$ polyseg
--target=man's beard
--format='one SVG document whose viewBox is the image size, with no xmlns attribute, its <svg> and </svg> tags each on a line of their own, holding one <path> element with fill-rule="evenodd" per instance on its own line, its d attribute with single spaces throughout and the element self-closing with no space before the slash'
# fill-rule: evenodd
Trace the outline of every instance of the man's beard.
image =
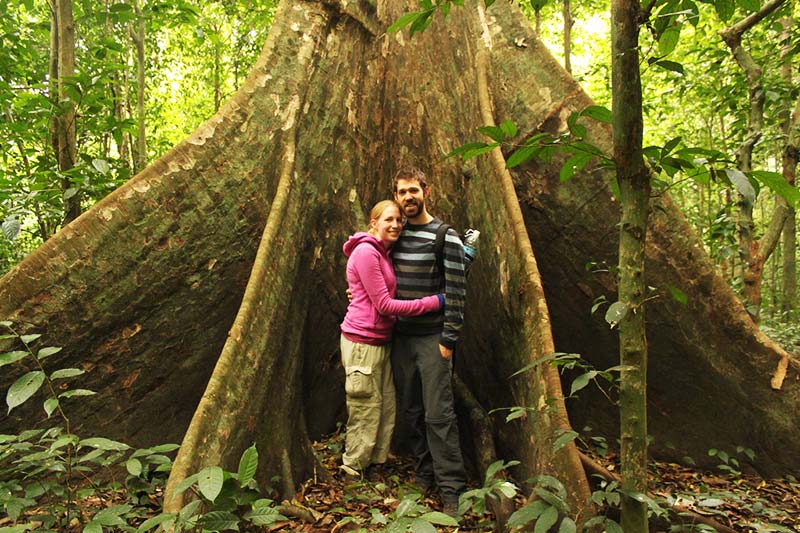
<svg viewBox="0 0 800 533">
<path fill-rule="evenodd" d="M 408 218 L 412 218 L 420 214 L 424 207 L 424 202 L 418 202 L 415 200 L 411 200 L 402 205 L 403 214 Z M 411 210 L 409 213 L 409 209 Z"/>
</svg>

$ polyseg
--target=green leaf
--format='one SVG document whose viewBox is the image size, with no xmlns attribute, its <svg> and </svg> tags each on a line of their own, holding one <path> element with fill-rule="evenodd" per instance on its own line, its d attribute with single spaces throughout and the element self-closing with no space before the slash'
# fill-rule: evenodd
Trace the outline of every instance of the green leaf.
<svg viewBox="0 0 800 533">
<path fill-rule="evenodd" d="M 686 305 L 688 301 L 688 296 L 682 291 L 676 287 L 670 285 L 666 285 L 673 299 L 683 305 Z"/>
<path fill-rule="evenodd" d="M 83 533 L 103 533 L 102 525 L 92 519 L 83 529 Z"/>
<path fill-rule="evenodd" d="M 105 450 L 106 451 L 124 451 L 130 449 L 128 445 L 120 442 L 101 437 L 92 437 L 80 441 L 80 447 L 88 447 Z"/>
<path fill-rule="evenodd" d="M 409 31 L 410 38 L 411 36 L 412 38 L 415 33 L 424 31 L 430 24 L 432 20 L 432 17 L 435 11 L 434 9 L 430 9 L 430 10 L 422 12 L 410 26 Z"/>
<path fill-rule="evenodd" d="M 663 159 L 674 150 L 677 145 L 681 142 L 682 138 L 683 137 L 679 136 L 674 138 L 667 142 L 661 150 L 660 154 L 660 158 Z"/>
<path fill-rule="evenodd" d="M 730 181 L 737 189 L 740 194 L 751 204 L 755 203 L 756 192 L 746 175 L 737 169 L 725 169 L 725 173 Z"/>
<path fill-rule="evenodd" d="M 42 360 L 61 351 L 64 348 L 60 347 L 46 347 L 39 350 L 36 357 L 40 360 Z"/>
<path fill-rule="evenodd" d="M 661 56 L 665 56 L 671 53 L 676 47 L 680 37 L 681 25 L 677 24 L 672 24 L 665 29 L 663 33 L 659 36 L 658 43 L 659 53 Z"/>
<path fill-rule="evenodd" d="M 138 477 L 142 473 L 143 469 L 142 462 L 135 458 L 130 458 L 126 463 L 126 469 L 131 476 Z"/>
<path fill-rule="evenodd" d="M 582 116 L 588 117 L 601 122 L 610 124 L 612 115 L 610 110 L 603 106 L 593 105 L 585 108 L 580 114 Z"/>
<path fill-rule="evenodd" d="M 506 119 L 501 123 L 500 127 L 506 138 L 511 138 L 516 135 L 518 130 L 516 125 L 511 119 Z"/>
<path fill-rule="evenodd" d="M 73 377 L 84 374 L 85 372 L 84 370 L 75 368 L 66 368 L 64 369 L 60 369 L 53 372 L 50 377 L 51 380 L 63 379 Z"/>
<path fill-rule="evenodd" d="M 485 7 L 487 8 L 494 4 L 495 2 L 495 0 L 485 0 Z"/>
<path fill-rule="evenodd" d="M 534 533 L 545 533 L 555 524 L 558 519 L 558 511 L 556 507 L 551 506 L 546 509 L 539 517 L 534 528 Z"/>
<path fill-rule="evenodd" d="M 587 153 L 579 153 L 570 157 L 563 165 L 560 172 L 560 181 L 564 182 L 573 177 L 575 173 L 584 169 L 585 167 L 594 156 L 594 155 Z"/>
<path fill-rule="evenodd" d="M 73 390 L 69 390 L 59 394 L 59 398 L 65 398 L 65 399 L 74 397 L 91 396 L 97 394 L 95 391 L 84 389 L 75 389 Z"/>
<path fill-rule="evenodd" d="M 2 231 L 6 238 L 11 241 L 15 240 L 19 234 L 21 230 L 21 224 L 18 220 L 10 218 L 3 221 L 2 226 Z"/>
<path fill-rule="evenodd" d="M 540 500 L 535 500 L 535 501 L 528 503 L 513 513 L 509 518 L 507 523 L 508 527 L 517 527 L 526 525 L 541 515 L 545 508 L 551 508 L 546 503 Z"/>
<path fill-rule="evenodd" d="M 178 485 L 175 489 L 175 495 L 181 494 L 190 487 L 196 482 L 198 478 L 198 474 L 194 474 L 187 477 L 182 481 Z"/>
<path fill-rule="evenodd" d="M 491 138 L 494 142 L 502 143 L 505 139 L 505 133 L 500 127 L 494 126 L 482 126 L 477 128 L 477 131 Z"/>
<path fill-rule="evenodd" d="M 681 74 L 684 74 L 684 69 L 682 64 L 674 61 L 664 60 L 659 60 L 652 63 L 656 66 L 663 68 L 663 69 Z"/>
<path fill-rule="evenodd" d="M 800 190 L 787 183 L 782 174 L 776 172 L 760 171 L 755 171 L 751 173 L 756 179 L 781 197 L 789 204 L 796 208 L 800 206 Z"/>
<path fill-rule="evenodd" d="M 462 155 L 473 150 L 483 148 L 487 146 L 487 143 L 479 142 L 472 143 L 467 143 L 456 148 L 447 154 L 444 158 L 448 158 Z"/>
<path fill-rule="evenodd" d="M 7 393 L 6 402 L 8 406 L 8 414 L 15 407 L 19 406 L 26 401 L 37 392 L 44 382 L 45 376 L 44 372 L 40 371 L 33 371 L 27 373 L 19 378 L 9 389 Z"/>
<path fill-rule="evenodd" d="M 607 518 L 604 525 L 607 533 L 624 533 L 620 525 L 616 522 Z"/>
<path fill-rule="evenodd" d="M 217 498 L 222 488 L 224 480 L 223 470 L 219 467 L 213 466 L 204 469 L 198 473 L 198 486 L 201 493 L 206 499 L 212 502 Z"/>
<path fill-rule="evenodd" d="M 29 344 L 37 339 L 41 337 L 41 334 L 30 334 L 28 335 L 24 335 L 20 336 L 20 338 L 24 344 Z"/>
<path fill-rule="evenodd" d="M 152 517 L 146 520 L 137 528 L 136 533 L 144 533 L 166 522 L 175 518 L 175 514 L 171 513 L 164 513 Z"/>
<path fill-rule="evenodd" d="M 7 352 L 0 355 L 0 367 L 13 363 L 22 359 L 28 355 L 28 351 L 10 351 L 12 352 Z"/>
<path fill-rule="evenodd" d="M 429 512 L 424 514 L 419 517 L 420 519 L 433 524 L 445 526 L 450 526 L 454 527 L 458 526 L 458 521 L 452 517 L 446 514 L 439 512 L 433 511 L 435 512 Z"/>
<path fill-rule="evenodd" d="M 391 33 L 400 30 L 406 26 L 414 22 L 422 13 L 412 12 L 404 15 L 399 18 L 391 25 L 387 28 L 386 32 Z"/>
<path fill-rule="evenodd" d="M 593 370 L 580 375 L 572 382 L 570 394 L 571 397 L 577 392 L 581 390 L 587 386 L 590 382 L 590 381 L 596 377 L 598 372 Z"/>
<path fill-rule="evenodd" d="M 258 453 L 255 444 L 244 451 L 241 457 L 239 464 L 237 477 L 240 486 L 242 486 L 254 478 L 258 464 Z"/>
<path fill-rule="evenodd" d="M 578 433 L 574 431 L 570 430 L 571 431 L 566 431 L 556 438 L 553 444 L 553 451 L 555 452 L 559 450 L 578 437 Z M 573 381 L 573 388 L 575 384 Z"/>
<path fill-rule="evenodd" d="M 239 531 L 239 518 L 230 512 L 222 511 L 212 511 L 202 516 L 198 522 L 198 525 L 205 529 L 216 531 L 234 530 Z"/>
<path fill-rule="evenodd" d="M 575 522 L 569 517 L 564 517 L 560 525 L 559 529 L 559 533 L 576 533 L 577 530 Z"/>
<path fill-rule="evenodd" d="M 54 398 L 48 398 L 44 403 L 44 409 L 46 413 L 48 418 L 52 415 L 52 414 L 57 408 L 60 403 L 58 399 Z"/>
<path fill-rule="evenodd" d="M 485 146 L 481 148 L 476 148 L 467 152 L 463 154 L 462 159 L 465 160 L 487 153 L 493 150 L 499 146 L 499 143 L 492 143 Z"/>
<path fill-rule="evenodd" d="M 714 6 L 716 10 L 719 17 L 723 22 L 729 20 L 733 15 L 735 11 L 735 6 L 733 0 L 714 0 Z"/>
<path fill-rule="evenodd" d="M 272 500 L 264 499 L 254 501 L 252 510 L 244 515 L 244 518 L 257 526 L 269 526 L 278 521 L 287 519 L 284 515 L 280 514 L 276 508 L 272 506 Z"/>
<path fill-rule="evenodd" d="M 524 146 L 513 152 L 506 162 L 506 168 L 510 169 L 518 166 L 532 159 L 541 148 L 542 147 L 534 145 L 532 146 Z"/>
<path fill-rule="evenodd" d="M 612 304 L 607 311 L 605 317 L 606 322 L 613 328 L 625 317 L 628 311 L 627 305 L 621 302 L 617 301 Z"/>
<path fill-rule="evenodd" d="M 105 175 L 110 171 L 110 166 L 106 160 L 102 159 L 92 159 L 92 166 L 102 174 Z"/>
<path fill-rule="evenodd" d="M 437 529 L 430 523 L 420 518 L 416 518 L 411 521 L 410 528 L 413 533 L 437 533 Z"/>
<path fill-rule="evenodd" d="M 759 11 L 761 6 L 759 0 L 737 0 L 738 6 L 742 8 L 746 12 L 753 13 Z"/>
</svg>

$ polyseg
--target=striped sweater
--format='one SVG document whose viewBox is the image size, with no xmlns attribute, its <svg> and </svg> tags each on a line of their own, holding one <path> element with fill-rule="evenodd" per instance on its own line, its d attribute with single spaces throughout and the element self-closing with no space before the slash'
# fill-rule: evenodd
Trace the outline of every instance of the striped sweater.
<svg viewBox="0 0 800 533">
<path fill-rule="evenodd" d="M 463 321 L 463 314 L 466 290 L 463 247 L 457 234 L 452 228 L 447 231 L 444 247 L 444 277 L 439 271 L 434 248 L 437 228 L 444 223 L 435 217 L 431 222 L 421 225 L 406 223 L 399 239 L 393 247 L 392 257 L 397 280 L 396 299 L 415 299 L 434 294 L 444 292 L 446 300 L 444 310 L 429 313 L 415 317 L 399 317 L 395 328 L 398 333 L 415 336 L 428 335 L 441 332 L 440 344 L 451 349 L 457 344 Z"/>
</svg>

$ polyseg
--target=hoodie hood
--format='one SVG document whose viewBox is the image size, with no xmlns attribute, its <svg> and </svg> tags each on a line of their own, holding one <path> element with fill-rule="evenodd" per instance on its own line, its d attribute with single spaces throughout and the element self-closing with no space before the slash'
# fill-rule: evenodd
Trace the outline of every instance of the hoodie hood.
<svg viewBox="0 0 800 533">
<path fill-rule="evenodd" d="M 388 255 L 388 250 L 384 247 L 382 242 L 376 237 L 366 232 L 358 232 L 357 234 L 351 235 L 343 245 L 343 251 L 347 258 L 350 256 L 357 246 L 363 243 L 366 243 L 372 246 L 380 252 L 384 256 Z"/>
</svg>

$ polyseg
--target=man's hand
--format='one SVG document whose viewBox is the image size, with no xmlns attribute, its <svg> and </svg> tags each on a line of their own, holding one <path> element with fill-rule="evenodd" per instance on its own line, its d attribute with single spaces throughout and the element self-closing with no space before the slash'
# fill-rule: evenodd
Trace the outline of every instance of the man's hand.
<svg viewBox="0 0 800 533">
<path fill-rule="evenodd" d="M 439 345 L 439 349 L 442 357 L 446 360 L 450 360 L 452 357 L 453 353 L 453 349 L 448 348 L 440 344 Z"/>
<path fill-rule="evenodd" d="M 346 291 L 348 302 L 351 303 L 353 299 L 353 297 L 351 289 L 348 287 Z"/>
</svg>

